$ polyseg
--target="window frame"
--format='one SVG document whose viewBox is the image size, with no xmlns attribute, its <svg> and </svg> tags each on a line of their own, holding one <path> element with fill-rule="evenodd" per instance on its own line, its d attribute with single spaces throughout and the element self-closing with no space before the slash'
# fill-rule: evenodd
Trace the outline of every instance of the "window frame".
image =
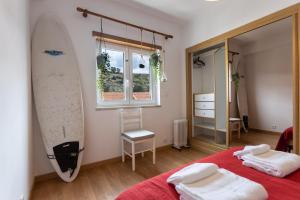
<svg viewBox="0 0 300 200">
<path fill-rule="evenodd" d="M 96 108 L 105 109 L 114 108 L 133 107 L 137 107 L 160 106 L 160 83 L 159 79 L 155 78 L 153 71 L 149 65 L 150 78 L 150 82 L 149 91 L 151 95 L 151 100 L 134 100 L 133 97 L 133 53 L 137 54 L 141 54 L 141 49 L 136 48 L 134 47 L 130 47 L 119 44 L 109 43 L 111 42 L 105 42 L 106 45 L 102 44 L 102 49 L 106 48 L 106 50 L 119 51 L 123 52 L 124 57 L 123 60 L 123 64 L 124 70 L 123 68 L 124 86 L 124 100 L 114 100 L 106 101 L 100 98 L 100 91 L 98 87 L 96 87 Z M 154 52 L 152 51 L 143 49 L 142 51 L 143 55 L 149 56 Z M 96 58 L 100 52 L 103 52 L 103 50 L 100 50 L 98 44 L 96 51 Z M 100 73 L 96 65 L 96 81 L 98 78 L 98 73 Z M 99 44 L 99 41 L 96 42 Z"/>
</svg>

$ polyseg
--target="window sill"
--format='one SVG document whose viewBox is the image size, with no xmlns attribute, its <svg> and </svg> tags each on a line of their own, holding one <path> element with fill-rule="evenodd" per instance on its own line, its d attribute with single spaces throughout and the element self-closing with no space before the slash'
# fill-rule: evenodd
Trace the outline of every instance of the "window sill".
<svg viewBox="0 0 300 200">
<path fill-rule="evenodd" d="M 119 105 L 117 106 L 98 106 L 97 105 L 96 110 L 111 110 L 127 108 L 148 108 L 163 107 L 160 105 Z"/>
</svg>

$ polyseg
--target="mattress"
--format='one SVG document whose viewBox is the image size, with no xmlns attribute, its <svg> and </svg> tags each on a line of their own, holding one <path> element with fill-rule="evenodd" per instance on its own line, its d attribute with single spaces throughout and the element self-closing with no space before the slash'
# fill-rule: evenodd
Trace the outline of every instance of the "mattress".
<svg viewBox="0 0 300 200">
<path fill-rule="evenodd" d="M 238 158 L 233 157 L 233 152 L 242 148 L 240 147 L 235 147 L 228 150 L 226 150 L 190 163 L 157 176 L 137 184 L 120 194 L 117 198 L 117 200 L 152 200 L 157 199 L 172 200 L 179 199 L 179 196 L 176 191 L 173 185 L 167 183 L 166 181 L 169 176 L 184 167 L 190 164 L 197 162 L 208 162 L 217 164 L 221 168 L 227 169 L 232 172 L 261 184 L 265 187 L 271 200 L 296 200 L 300 199 L 300 169 L 284 178 L 279 178 L 268 175 L 251 168 L 246 167 L 242 165 L 242 161 L 237 159 Z"/>
</svg>

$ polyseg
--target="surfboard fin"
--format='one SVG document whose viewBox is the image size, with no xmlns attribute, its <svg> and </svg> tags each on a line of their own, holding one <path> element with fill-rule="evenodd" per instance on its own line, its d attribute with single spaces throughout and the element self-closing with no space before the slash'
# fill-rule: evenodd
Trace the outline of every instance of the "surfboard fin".
<svg viewBox="0 0 300 200">
<path fill-rule="evenodd" d="M 79 149 L 79 141 L 71 141 L 73 142 L 68 142 L 57 145 L 54 147 L 53 148 L 54 155 L 47 155 L 49 159 L 56 159 L 57 162 L 62 172 L 66 172 L 68 171 L 70 172 L 70 176 L 71 178 L 74 172 L 77 167 L 78 157 L 81 151 L 82 152 L 84 149 L 85 148 Z"/>
</svg>

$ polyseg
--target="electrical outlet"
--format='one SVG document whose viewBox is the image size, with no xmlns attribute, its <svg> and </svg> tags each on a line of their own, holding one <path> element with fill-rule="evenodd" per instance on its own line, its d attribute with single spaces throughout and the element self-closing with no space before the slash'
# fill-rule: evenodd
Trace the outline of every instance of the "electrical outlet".
<svg viewBox="0 0 300 200">
<path fill-rule="evenodd" d="M 19 200 L 24 200 L 24 195 L 22 193 L 19 198 Z"/>
</svg>

